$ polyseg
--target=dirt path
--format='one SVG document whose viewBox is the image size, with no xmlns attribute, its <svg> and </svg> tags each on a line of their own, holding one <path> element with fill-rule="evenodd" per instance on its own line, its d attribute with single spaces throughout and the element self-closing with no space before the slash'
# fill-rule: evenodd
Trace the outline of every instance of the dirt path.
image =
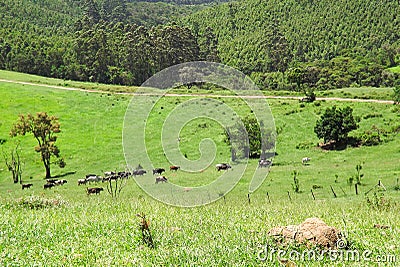
<svg viewBox="0 0 400 267">
<path fill-rule="evenodd" d="M 54 85 L 41 84 L 29 82 L 16 81 L 14 80 L 0 79 L 0 82 L 19 84 L 25 85 L 38 86 L 49 88 L 64 90 L 73 91 L 78 91 L 92 93 L 110 93 L 122 95 L 140 96 L 138 95 L 147 96 L 156 95 L 154 94 L 137 93 L 127 92 L 114 92 L 106 91 L 91 89 L 85 89 L 73 87 L 58 86 Z M 317 100 L 331 101 L 352 102 L 361 102 L 374 103 L 389 104 L 393 104 L 393 101 L 389 100 L 367 99 L 341 98 L 337 97 L 317 97 Z M 186 94 L 168 93 L 163 96 L 170 97 L 177 97 L 196 96 L 209 97 L 232 98 L 260 98 L 260 96 L 254 95 L 224 95 L 202 94 Z M 292 96 L 261 96 L 261 98 L 270 99 L 295 99 L 299 100 L 304 97 Z"/>
</svg>

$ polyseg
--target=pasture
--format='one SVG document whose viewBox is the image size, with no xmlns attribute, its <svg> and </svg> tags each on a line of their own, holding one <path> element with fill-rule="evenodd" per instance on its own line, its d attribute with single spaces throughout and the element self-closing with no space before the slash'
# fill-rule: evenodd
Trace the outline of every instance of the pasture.
<svg viewBox="0 0 400 267">
<path fill-rule="evenodd" d="M 68 184 L 44 190 L 44 170 L 38 154 L 34 152 L 35 141 L 32 136 L 20 137 L 24 162 L 23 175 L 24 182 L 33 184 L 33 188 L 21 190 L 21 186 L 13 183 L 4 163 L 0 164 L 0 264 L 7 266 L 234 266 L 280 266 L 277 258 L 263 262 L 256 256 L 265 244 L 275 245 L 266 233 L 274 226 L 298 224 L 310 217 L 317 217 L 347 233 L 350 247 L 360 251 L 371 250 L 373 260 L 357 262 L 325 259 L 321 261 L 294 261 L 300 266 L 377 266 L 376 256 L 397 254 L 397 263 L 385 263 L 381 266 L 398 266 L 400 259 L 400 215 L 398 180 L 400 176 L 400 136 L 393 130 L 399 127 L 400 109 L 394 105 L 378 103 L 347 103 L 326 101 L 304 104 L 288 99 L 268 99 L 274 117 L 278 134 L 276 155 L 270 173 L 260 188 L 247 199 L 249 178 L 247 171 L 234 189 L 223 198 L 212 204 L 195 208 L 177 208 L 155 201 L 144 193 L 131 177 L 118 198 L 112 199 L 102 183 L 95 185 L 105 188 L 99 195 L 86 195 L 86 186 L 78 186 L 77 181 L 89 173 L 103 175 L 104 171 L 124 170 L 125 166 L 121 136 L 125 111 L 130 99 L 128 95 L 68 91 L 33 85 L 24 85 L 0 82 L 0 105 L 2 112 L 0 123 L 0 139 L 8 140 L 1 147 L 6 151 L 12 144 L 8 132 L 20 113 L 45 111 L 60 118 L 61 130 L 57 143 L 67 164 L 65 168 L 52 167 L 52 175 L 68 180 Z M 166 97 L 157 102 L 149 117 L 145 140 L 149 156 L 156 166 L 165 168 L 168 181 L 184 186 L 196 186 L 208 183 L 218 176 L 214 163 L 228 162 L 230 157 L 229 149 L 224 141 L 224 130 L 217 122 L 204 118 L 195 119 L 181 128 L 179 149 L 188 159 L 195 160 L 200 157 L 199 144 L 205 137 L 214 140 L 217 152 L 213 164 L 202 172 L 190 173 L 179 170 L 175 172 L 169 170 L 170 163 L 159 147 L 163 122 L 176 105 L 197 97 L 180 97 Z M 313 131 L 315 122 L 326 108 L 335 103 L 339 106 L 350 105 L 360 120 L 360 128 L 350 135 L 356 135 L 372 129 L 373 125 L 388 133 L 379 146 L 350 147 L 344 150 L 327 151 L 317 147 L 319 141 Z M 143 213 L 149 219 L 155 245 L 153 250 L 142 243 L 137 213 Z M 355 166 L 361 163 L 363 176 L 359 195 L 355 195 L 354 186 L 348 186 L 348 178 L 356 173 Z M 230 106 L 242 117 L 251 112 L 240 100 L 231 98 L 218 99 Z M 364 193 L 376 184 L 380 179 L 388 191 L 376 192 L 377 199 L 370 193 L 368 203 Z M 293 172 L 297 170 L 301 193 L 292 192 Z M 139 179 L 154 179 L 150 166 L 142 166 L 149 172 Z M 388 225 L 388 229 L 374 229 L 374 224 Z M 302 165 L 302 157 L 312 158 L 308 165 Z M 314 192 L 316 201 L 309 192 L 314 185 L 320 186 Z M 248 164 L 254 168 L 258 163 L 255 158 Z M 293 246 L 295 250 L 302 251 L 307 247 Z M 330 186 L 334 187 L 337 197 L 333 197 Z"/>
</svg>

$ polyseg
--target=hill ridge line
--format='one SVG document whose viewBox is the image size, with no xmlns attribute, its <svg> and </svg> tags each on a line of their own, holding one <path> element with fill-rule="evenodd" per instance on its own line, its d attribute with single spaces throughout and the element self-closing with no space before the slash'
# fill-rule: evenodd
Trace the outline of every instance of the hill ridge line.
<svg viewBox="0 0 400 267">
<path fill-rule="evenodd" d="M 294 96 L 272 96 L 264 95 L 260 97 L 259 95 L 224 95 L 202 94 L 185 94 L 173 93 L 159 94 L 149 93 L 121 92 L 116 92 L 100 90 L 92 89 L 86 89 L 75 87 L 60 86 L 54 85 L 20 81 L 4 79 L 0 79 L 0 82 L 12 83 L 17 84 L 37 86 L 56 89 L 71 91 L 77 91 L 91 93 L 108 93 L 120 95 L 141 96 L 158 96 L 175 97 L 198 96 L 209 97 L 232 98 L 254 98 L 277 99 L 285 99 L 300 100 L 304 97 Z M 344 98 L 334 97 L 317 97 L 317 100 L 329 101 L 352 102 L 380 103 L 383 104 L 392 104 L 395 103 L 391 100 L 367 99 Z"/>
</svg>

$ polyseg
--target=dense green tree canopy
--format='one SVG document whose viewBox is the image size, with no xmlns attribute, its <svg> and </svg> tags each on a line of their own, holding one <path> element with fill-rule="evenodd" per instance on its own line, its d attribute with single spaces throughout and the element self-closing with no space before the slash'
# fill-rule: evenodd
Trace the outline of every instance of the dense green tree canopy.
<svg viewBox="0 0 400 267">
<path fill-rule="evenodd" d="M 182 23 L 200 32 L 204 31 L 207 27 L 212 27 L 218 39 L 218 50 L 222 63 L 235 67 L 257 78 L 260 86 L 272 89 L 279 89 L 275 84 L 283 85 L 287 89 L 293 89 L 291 82 L 276 74 L 276 78 L 265 73 L 284 71 L 291 68 L 299 68 L 304 74 L 302 79 L 295 81 L 294 86 L 301 84 L 322 89 L 355 86 L 392 86 L 395 80 L 399 80 L 399 75 L 387 72 L 385 68 L 400 64 L 400 21 L 399 17 L 400 7 L 397 1 L 331 1 L 327 0 L 317 1 L 308 1 L 246 0 L 219 5 L 199 12 L 182 19 Z"/>
<path fill-rule="evenodd" d="M 330 107 L 332 108 L 327 108 L 324 113 L 321 117 L 316 123 L 314 130 L 318 137 L 323 139 L 325 143 L 331 142 L 340 143 L 344 143 L 347 139 L 349 132 L 358 128 L 358 126 L 354 118 L 352 113 L 353 111 L 351 107 L 338 108 L 335 106 Z"/>
</svg>

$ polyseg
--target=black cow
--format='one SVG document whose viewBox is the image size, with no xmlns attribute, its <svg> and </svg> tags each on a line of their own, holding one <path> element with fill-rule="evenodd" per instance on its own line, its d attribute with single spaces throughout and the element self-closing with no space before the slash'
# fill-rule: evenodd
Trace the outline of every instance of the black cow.
<svg viewBox="0 0 400 267">
<path fill-rule="evenodd" d="M 82 185 L 87 183 L 87 180 L 85 179 L 78 179 L 78 186 L 81 185 Z"/>
<path fill-rule="evenodd" d="M 87 188 L 87 193 L 88 195 L 93 194 L 101 194 L 99 193 L 105 189 L 101 188 L 95 187 L 97 188 Z"/>
<path fill-rule="evenodd" d="M 157 169 L 153 169 L 153 175 L 157 174 L 161 175 L 164 171 L 165 173 L 165 169 L 161 168 L 155 168 Z"/>
<path fill-rule="evenodd" d="M 121 171 L 123 172 L 118 172 L 118 174 L 119 178 L 123 179 L 128 178 L 132 175 L 132 173 L 127 171 Z"/>
<path fill-rule="evenodd" d="M 47 189 L 55 186 L 55 184 L 53 183 L 46 183 L 48 184 L 44 184 L 44 189 Z"/>
<path fill-rule="evenodd" d="M 141 176 L 147 173 L 146 170 L 140 169 L 138 170 L 134 170 L 133 173 L 134 176 L 138 175 Z"/>
<path fill-rule="evenodd" d="M 220 163 L 222 164 L 217 164 L 216 167 L 217 171 L 223 170 L 227 170 L 231 168 L 232 168 L 229 164 L 225 163 Z"/>
<path fill-rule="evenodd" d="M 67 180 L 58 180 L 53 183 L 56 185 L 63 185 L 68 182 L 67 181 Z"/>
<path fill-rule="evenodd" d="M 30 183 L 28 184 L 22 184 L 22 190 L 26 188 L 28 189 L 34 185 Z"/>
</svg>

